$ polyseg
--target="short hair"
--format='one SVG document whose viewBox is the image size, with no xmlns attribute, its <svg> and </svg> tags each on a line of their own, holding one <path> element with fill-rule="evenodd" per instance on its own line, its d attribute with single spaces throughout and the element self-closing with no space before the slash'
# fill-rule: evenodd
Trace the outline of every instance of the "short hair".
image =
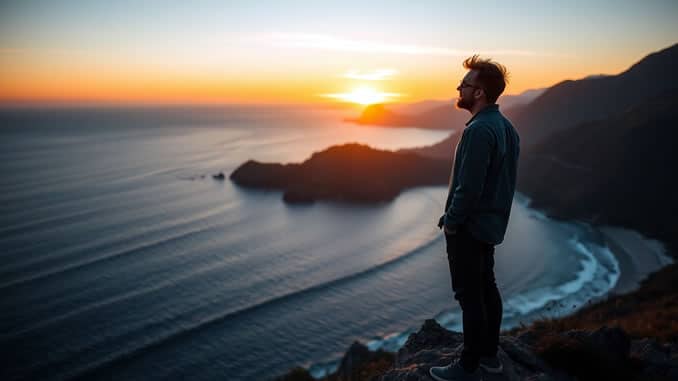
<svg viewBox="0 0 678 381">
<path fill-rule="evenodd" d="M 490 58 L 486 59 L 481 59 L 478 55 L 474 55 L 464 60 L 463 65 L 465 69 L 472 70 L 476 70 L 478 73 L 477 79 L 478 83 L 485 93 L 489 103 L 495 103 L 504 90 L 507 82 L 509 74 L 505 66 L 491 60 Z"/>
</svg>

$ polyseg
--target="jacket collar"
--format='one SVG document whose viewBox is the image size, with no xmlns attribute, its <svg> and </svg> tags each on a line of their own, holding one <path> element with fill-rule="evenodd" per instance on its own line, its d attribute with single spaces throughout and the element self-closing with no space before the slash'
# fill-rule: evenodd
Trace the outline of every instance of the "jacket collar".
<svg viewBox="0 0 678 381">
<path fill-rule="evenodd" d="M 489 104 L 484 107 L 477 113 L 467 122 L 464 124 L 467 126 L 476 119 L 479 115 L 497 111 L 499 110 L 499 108 L 498 104 L 494 103 L 495 104 Z"/>
</svg>

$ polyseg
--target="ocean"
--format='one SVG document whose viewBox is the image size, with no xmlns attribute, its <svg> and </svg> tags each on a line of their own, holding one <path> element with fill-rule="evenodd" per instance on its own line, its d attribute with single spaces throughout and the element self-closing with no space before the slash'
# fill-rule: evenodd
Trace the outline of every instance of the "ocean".
<svg viewBox="0 0 678 381">
<path fill-rule="evenodd" d="M 0 379 L 8 380 L 118 379 L 123 380 L 263 380 L 282 374 L 295 365 L 305 366 L 316 378 L 334 370 L 343 354 L 356 339 L 375 349 L 397 350 L 426 319 L 433 318 L 449 329 L 461 330 L 460 308 L 453 298 L 443 236 L 436 226 L 446 198 L 446 186 L 408 189 L 392 202 L 372 205 L 319 202 L 309 205 L 286 205 L 280 192 L 243 189 L 230 182 L 227 175 L 248 159 L 269 162 L 301 162 L 315 152 L 335 144 L 358 142 L 385 150 L 427 145 L 444 139 L 451 131 L 359 126 L 343 121 L 345 110 L 285 106 L 228 106 L 195 108 L 99 108 L 3 109 L 0 113 L 0 293 L 0 347 L 4 356 Z M 529 198 L 517 193 L 505 242 L 495 248 L 495 273 L 504 302 L 503 330 L 543 317 L 567 314 L 612 289 L 619 277 L 619 265 L 594 228 L 580 221 L 556 221 L 529 207 Z M 226 181 L 213 180 L 211 174 L 225 173 Z"/>
</svg>

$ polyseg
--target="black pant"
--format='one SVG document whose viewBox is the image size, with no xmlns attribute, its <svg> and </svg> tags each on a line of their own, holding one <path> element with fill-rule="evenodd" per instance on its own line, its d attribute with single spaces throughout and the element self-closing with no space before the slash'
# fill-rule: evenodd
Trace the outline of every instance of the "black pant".
<svg viewBox="0 0 678 381">
<path fill-rule="evenodd" d="M 495 281 L 494 270 L 494 245 L 478 240 L 462 227 L 453 235 L 446 235 L 447 251 L 454 297 L 459 303 L 462 309 L 464 347 L 461 357 L 461 364 L 467 370 L 472 371 L 479 367 L 479 360 L 481 356 L 493 356 L 497 354 L 500 328 L 502 317 L 502 300 Z"/>
</svg>

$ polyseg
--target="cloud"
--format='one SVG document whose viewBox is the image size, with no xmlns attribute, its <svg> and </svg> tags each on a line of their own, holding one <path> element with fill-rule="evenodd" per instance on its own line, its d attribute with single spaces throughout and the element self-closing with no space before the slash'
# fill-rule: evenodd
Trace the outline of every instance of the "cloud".
<svg viewBox="0 0 678 381">
<path fill-rule="evenodd" d="M 362 72 L 358 70 L 351 70 L 343 75 L 344 78 L 373 81 L 381 81 L 389 79 L 398 73 L 398 71 L 394 69 L 379 69 L 372 72 Z"/>
<path fill-rule="evenodd" d="M 329 35 L 313 34 L 285 33 L 274 33 L 267 38 L 276 46 L 295 48 L 351 52 L 399 54 L 408 55 L 449 56 L 460 57 L 466 57 L 478 53 L 486 55 L 521 56 L 529 56 L 546 55 L 530 51 L 509 49 L 472 51 L 453 49 L 442 47 L 429 46 L 361 40 L 352 40 Z"/>
</svg>

